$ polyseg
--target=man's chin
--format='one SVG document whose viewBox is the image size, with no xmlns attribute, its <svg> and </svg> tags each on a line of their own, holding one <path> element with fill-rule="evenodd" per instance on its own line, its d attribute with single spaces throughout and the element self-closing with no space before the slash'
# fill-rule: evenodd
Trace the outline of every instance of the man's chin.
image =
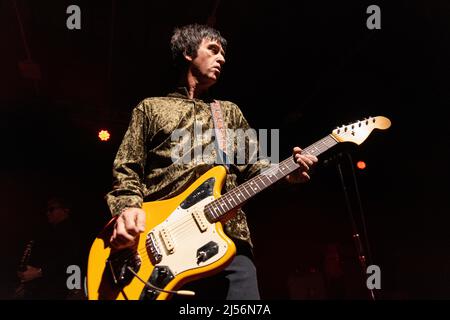
<svg viewBox="0 0 450 320">
<path fill-rule="evenodd" d="M 218 81 L 218 77 L 217 77 L 214 75 L 210 76 L 205 80 L 207 81 L 205 81 L 208 86 L 212 86 L 213 85 Z"/>
</svg>

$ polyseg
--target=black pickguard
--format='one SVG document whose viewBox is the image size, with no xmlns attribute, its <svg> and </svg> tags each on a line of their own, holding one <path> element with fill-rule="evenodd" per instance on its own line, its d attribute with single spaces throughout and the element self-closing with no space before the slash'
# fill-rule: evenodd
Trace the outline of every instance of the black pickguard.
<svg viewBox="0 0 450 320">
<path fill-rule="evenodd" d="M 213 190 L 215 182 L 215 178 L 211 177 L 200 185 L 197 189 L 188 196 L 180 205 L 181 209 L 185 209 L 189 208 L 202 200 L 212 195 L 213 195 Z"/>
</svg>

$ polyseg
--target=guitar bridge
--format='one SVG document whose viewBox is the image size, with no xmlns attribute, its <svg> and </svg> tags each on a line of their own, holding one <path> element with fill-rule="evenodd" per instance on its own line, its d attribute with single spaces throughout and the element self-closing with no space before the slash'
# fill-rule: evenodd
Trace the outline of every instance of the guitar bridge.
<svg viewBox="0 0 450 320">
<path fill-rule="evenodd" d="M 149 250 L 149 256 L 151 261 L 154 266 L 162 260 L 162 255 L 155 236 L 154 236 L 153 232 L 150 232 L 147 237 L 146 242 L 147 249 Z"/>
</svg>

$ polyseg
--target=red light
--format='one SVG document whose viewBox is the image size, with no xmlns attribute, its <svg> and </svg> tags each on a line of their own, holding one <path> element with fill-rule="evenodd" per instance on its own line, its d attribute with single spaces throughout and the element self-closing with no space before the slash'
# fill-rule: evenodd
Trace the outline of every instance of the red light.
<svg viewBox="0 0 450 320">
<path fill-rule="evenodd" d="M 108 130 L 101 130 L 100 132 L 99 130 L 98 136 L 101 141 L 105 141 L 109 140 L 110 136 L 110 132 L 109 134 Z"/>
<path fill-rule="evenodd" d="M 366 167 L 366 163 L 363 161 L 358 161 L 357 164 L 357 168 L 361 170 L 365 169 Z"/>
</svg>

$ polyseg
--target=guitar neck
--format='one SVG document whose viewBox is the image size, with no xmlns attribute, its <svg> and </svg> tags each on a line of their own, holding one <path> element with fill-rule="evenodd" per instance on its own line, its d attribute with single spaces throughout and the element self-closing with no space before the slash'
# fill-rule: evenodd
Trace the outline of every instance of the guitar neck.
<svg viewBox="0 0 450 320">
<path fill-rule="evenodd" d="M 248 200 L 257 194 L 270 186 L 299 168 L 299 165 L 294 161 L 293 157 L 290 157 L 276 165 L 272 165 L 272 167 L 235 188 L 224 194 L 219 198 L 205 206 L 205 214 L 209 221 L 216 222 L 224 218 L 226 214 L 243 205 Z M 339 142 L 331 135 L 329 135 L 303 149 L 302 153 L 311 154 L 315 156 L 318 156 L 337 144 Z"/>
<path fill-rule="evenodd" d="M 18 269 L 18 271 L 22 271 L 22 272 L 26 270 L 26 267 L 29 261 L 31 254 L 32 247 L 34 243 L 34 240 L 32 240 L 28 242 L 28 243 L 21 258 L 20 263 Z"/>
</svg>

